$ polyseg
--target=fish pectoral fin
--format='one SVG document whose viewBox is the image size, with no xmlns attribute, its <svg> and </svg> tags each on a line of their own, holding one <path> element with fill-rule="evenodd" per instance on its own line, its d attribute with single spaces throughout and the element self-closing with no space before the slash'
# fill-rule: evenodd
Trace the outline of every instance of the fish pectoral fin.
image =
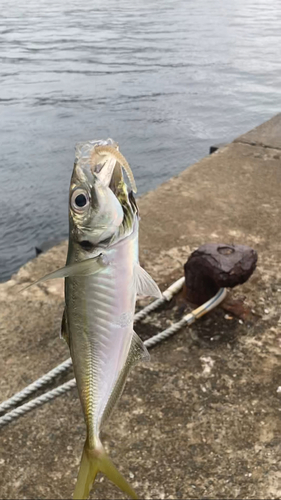
<svg viewBox="0 0 281 500">
<path fill-rule="evenodd" d="M 129 362 L 131 366 L 139 361 L 149 361 L 150 359 L 150 355 L 146 347 L 143 342 L 134 330 L 133 332 L 133 337 L 132 335 L 131 345 L 128 356 L 128 362 Z"/>
<path fill-rule="evenodd" d="M 140 296 L 150 296 L 158 298 L 162 298 L 161 292 L 158 286 L 152 278 L 139 264 L 135 264 L 134 269 L 134 277 L 137 295 Z"/>
<path fill-rule="evenodd" d="M 129 484 L 118 470 L 110 459 L 106 454 L 101 444 L 98 449 L 91 450 L 89 449 L 86 441 L 83 452 L 76 485 L 73 497 L 73 499 L 86 499 L 88 498 L 93 484 L 98 473 L 101 472 L 105 474 L 109 480 L 113 482 L 119 489 L 128 495 L 131 499 L 137 499 L 137 495 Z"/>
<path fill-rule="evenodd" d="M 63 338 L 68 345 L 69 347 L 69 332 L 66 313 L 66 308 L 65 308 L 63 313 L 61 325 L 60 338 Z"/>
<path fill-rule="evenodd" d="M 25 290 L 35 285 L 48 280 L 60 278 L 64 278 L 72 276 L 83 276 L 95 274 L 107 266 L 108 264 L 102 254 L 95 257 L 71 264 L 57 270 L 48 274 L 31 284 L 21 289 L 21 291 Z"/>
</svg>

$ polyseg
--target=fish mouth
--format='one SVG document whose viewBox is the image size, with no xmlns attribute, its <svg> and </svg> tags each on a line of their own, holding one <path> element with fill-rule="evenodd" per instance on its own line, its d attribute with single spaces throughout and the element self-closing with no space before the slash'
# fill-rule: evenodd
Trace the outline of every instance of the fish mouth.
<svg viewBox="0 0 281 500">
<path fill-rule="evenodd" d="M 109 188 L 117 198 L 122 190 L 120 187 L 122 182 L 124 182 L 124 178 L 121 166 L 115 158 L 107 158 L 103 162 L 96 165 L 93 170 L 95 176 L 101 181 L 103 185 Z"/>
<path fill-rule="evenodd" d="M 115 165 L 119 164 L 126 173 L 131 188 L 136 194 L 137 190 L 135 180 L 130 166 L 125 158 L 119 150 L 118 142 L 113 145 L 96 145 L 93 149 L 91 156 L 92 172 L 97 172 L 97 168 L 99 168 L 99 172 L 103 175 L 104 165 L 107 164 L 105 175 L 106 175 L 106 184 L 109 185 Z"/>
<path fill-rule="evenodd" d="M 97 176 L 104 185 L 110 187 L 114 193 L 114 191 L 110 185 L 115 168 L 116 164 L 116 158 L 108 156 L 97 156 L 98 161 L 93 161 L 93 157 L 96 147 L 110 147 L 117 150 L 118 145 L 113 139 L 109 138 L 106 140 L 94 140 L 80 143 L 76 144 L 75 157 L 75 165 L 79 166 L 86 176 L 90 179 L 93 175 Z"/>
<path fill-rule="evenodd" d="M 88 175 L 96 175 L 103 184 L 111 189 L 114 194 L 118 185 L 122 179 L 124 182 L 123 169 L 126 174 L 131 188 L 136 194 L 137 190 L 134 177 L 130 166 L 125 158 L 119 150 L 119 144 L 110 138 L 106 140 L 89 141 L 77 144 L 75 154 L 75 164 L 80 166 L 82 170 L 86 171 Z"/>
</svg>

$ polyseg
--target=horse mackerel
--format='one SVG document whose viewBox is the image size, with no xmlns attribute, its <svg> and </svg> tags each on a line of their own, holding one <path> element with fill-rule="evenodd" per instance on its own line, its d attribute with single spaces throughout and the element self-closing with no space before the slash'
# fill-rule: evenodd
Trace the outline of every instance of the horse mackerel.
<svg viewBox="0 0 281 500">
<path fill-rule="evenodd" d="M 66 267 L 57 272 L 65 277 L 65 307 L 62 323 L 62 335 L 68 344 L 70 349 L 78 391 L 86 423 L 87 435 L 74 494 L 74 499 L 87 498 L 97 474 L 100 470 L 124 492 L 133 498 L 137 498 L 135 492 L 116 468 L 106 454 L 100 439 L 100 430 L 121 395 L 130 368 L 140 359 L 144 360 L 149 358 L 146 348 L 133 329 L 133 320 L 137 295 L 162 296 L 158 286 L 139 264 L 138 255 L 138 235 L 139 217 L 137 205 L 132 192 L 128 188 L 124 180 L 121 161 L 124 165 L 124 159 L 113 140 L 83 143 L 77 146 L 75 163 L 70 186 L 69 211 L 69 246 Z M 125 169 L 132 186 L 135 186 L 133 175 L 126 161 Z M 98 164 L 99 156 L 102 160 L 102 165 Z M 50 277 L 57 277 L 55 272 Z"/>
</svg>

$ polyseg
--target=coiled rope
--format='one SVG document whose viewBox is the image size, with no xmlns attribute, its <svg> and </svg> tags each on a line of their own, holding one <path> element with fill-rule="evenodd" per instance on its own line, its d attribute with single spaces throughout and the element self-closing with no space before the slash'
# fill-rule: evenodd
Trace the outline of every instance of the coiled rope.
<svg viewBox="0 0 281 500">
<path fill-rule="evenodd" d="M 192 324 L 196 320 L 213 309 L 223 301 L 226 295 L 226 289 L 221 288 L 214 297 L 199 307 L 183 317 L 179 322 L 175 323 L 168 328 L 152 337 L 144 342 L 145 345 L 148 349 L 171 336 L 181 329 L 184 326 Z M 47 402 L 52 400 L 76 386 L 76 380 L 72 379 L 58 387 L 41 395 L 3 415 L 0 419 L 0 428 L 17 418 L 35 408 L 42 405 Z M 59 375 L 68 369 L 72 365 L 71 357 L 65 361 L 7 400 L 0 404 L 0 412 L 6 411 L 20 402 L 55 379 Z M 182 288 L 184 281 L 184 276 L 171 285 L 168 289 L 163 292 L 163 297 L 156 300 L 144 308 L 135 315 L 134 320 L 138 321 L 144 318 L 151 312 L 166 302 L 171 300 L 174 295 Z"/>
</svg>

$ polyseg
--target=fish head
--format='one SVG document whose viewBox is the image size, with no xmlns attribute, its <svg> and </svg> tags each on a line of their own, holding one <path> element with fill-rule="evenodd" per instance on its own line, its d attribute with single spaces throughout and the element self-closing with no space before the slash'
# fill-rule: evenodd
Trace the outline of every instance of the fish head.
<svg viewBox="0 0 281 500">
<path fill-rule="evenodd" d="M 90 141 L 86 143 L 78 144 L 76 148 L 76 157 L 70 186 L 69 207 L 70 233 L 72 239 L 86 249 L 89 249 L 102 243 L 105 244 L 116 235 L 124 219 L 124 202 L 129 197 L 126 184 L 123 177 L 122 168 L 114 158 L 110 158 L 100 164 L 95 164 L 94 169 L 90 159 L 95 145 L 113 144 L 116 145 L 110 138 L 108 141 Z"/>
</svg>

